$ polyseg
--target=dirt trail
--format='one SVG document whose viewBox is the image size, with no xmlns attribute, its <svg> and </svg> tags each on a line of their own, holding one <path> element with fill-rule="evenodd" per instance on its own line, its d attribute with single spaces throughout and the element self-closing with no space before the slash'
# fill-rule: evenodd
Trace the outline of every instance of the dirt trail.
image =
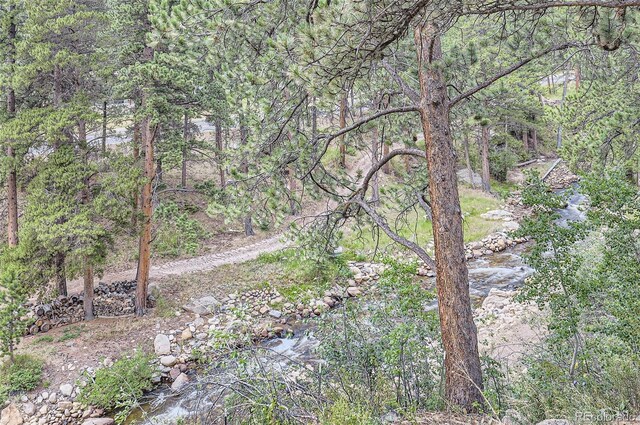
<svg viewBox="0 0 640 425">
<path fill-rule="evenodd" d="M 238 248 L 223 252 L 207 254 L 202 256 L 182 260 L 178 260 L 151 267 L 150 274 L 150 281 L 156 282 L 170 275 L 179 275 L 196 272 L 208 271 L 221 266 L 231 264 L 237 264 L 255 259 L 261 254 L 274 252 L 288 247 L 288 242 L 282 240 L 282 235 L 278 235 L 259 242 Z M 111 282 L 135 279 L 136 269 L 131 269 L 125 271 L 105 274 L 99 281 Z M 68 289 L 69 293 L 78 293 L 83 291 L 83 284 L 82 279 L 76 279 L 68 283 Z"/>
</svg>

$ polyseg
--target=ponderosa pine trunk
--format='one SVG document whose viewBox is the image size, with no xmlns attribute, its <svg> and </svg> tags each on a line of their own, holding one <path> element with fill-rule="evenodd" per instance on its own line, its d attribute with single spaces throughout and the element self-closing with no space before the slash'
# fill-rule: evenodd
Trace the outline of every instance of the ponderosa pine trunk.
<svg viewBox="0 0 640 425">
<path fill-rule="evenodd" d="M 418 57 L 420 89 L 420 114 L 425 140 L 430 180 L 429 191 L 433 218 L 432 222 L 435 246 L 436 281 L 441 332 L 445 355 L 445 395 L 448 402 L 468 412 L 475 411 L 484 404 L 482 393 L 482 374 L 478 348 L 476 327 L 474 323 L 469 292 L 468 272 L 465 257 L 462 216 L 457 185 L 456 156 L 450 128 L 449 105 L 446 82 L 442 70 L 443 58 L 439 30 L 429 23 L 416 28 L 414 33 Z"/>
<path fill-rule="evenodd" d="M 134 123 L 133 130 L 133 154 L 134 164 L 138 163 L 140 156 L 140 147 L 141 143 L 140 130 L 140 123 Z M 138 225 L 139 202 L 140 194 L 136 189 L 133 193 L 132 206 L 131 225 L 133 229 L 136 229 Z"/>
<path fill-rule="evenodd" d="M 83 285 L 84 291 L 83 298 L 84 320 L 89 321 L 95 319 L 93 300 L 94 300 L 94 283 L 93 268 L 89 258 L 85 256 L 84 263 L 84 270 Z"/>
<path fill-rule="evenodd" d="M 145 314 L 149 280 L 152 233 L 153 195 L 153 186 L 155 178 L 154 145 L 154 139 L 155 133 L 151 128 L 151 118 L 147 115 L 141 121 L 141 133 L 144 150 L 144 172 L 145 182 L 143 187 L 141 200 L 142 204 L 142 216 L 143 222 L 139 242 L 139 256 L 136 279 L 135 313 L 137 317 Z M 143 61 L 148 62 L 153 60 L 154 52 L 151 47 L 145 46 L 143 53 Z M 142 94 L 141 105 L 143 111 L 147 106 L 147 98 L 148 94 L 143 90 Z"/>
<path fill-rule="evenodd" d="M 8 245 L 12 247 L 17 246 L 18 242 L 18 208 L 17 179 L 16 158 L 13 146 L 10 141 L 6 152 L 9 163 L 7 179 L 7 202 L 8 216 L 7 229 Z M 15 41 L 17 33 L 13 16 L 14 8 L 13 4 L 10 4 L 8 12 L 10 20 L 8 27 L 7 40 L 8 50 L 7 61 L 11 73 L 15 62 Z M 16 102 L 15 91 L 10 85 L 7 90 L 7 113 L 9 118 L 15 117 L 16 111 Z"/>
<path fill-rule="evenodd" d="M 347 102 L 348 102 L 346 94 L 342 98 L 340 104 L 340 108 L 339 121 L 340 129 L 344 129 L 346 126 L 346 118 L 348 105 Z M 339 163 L 340 167 L 346 168 L 346 149 L 345 134 L 340 137 L 339 154 L 340 152 Z"/>
<path fill-rule="evenodd" d="M 490 182 L 490 175 L 489 152 L 489 148 L 490 130 L 488 125 L 482 125 L 481 127 L 480 148 L 482 168 L 482 191 L 489 193 L 491 189 Z"/>
<path fill-rule="evenodd" d="M 388 161 L 383 165 L 382 169 L 383 173 L 388 174 L 392 173 L 391 172 L 391 161 Z M 390 152 L 390 147 L 388 143 L 383 143 L 383 157 L 387 156 Z"/>
</svg>

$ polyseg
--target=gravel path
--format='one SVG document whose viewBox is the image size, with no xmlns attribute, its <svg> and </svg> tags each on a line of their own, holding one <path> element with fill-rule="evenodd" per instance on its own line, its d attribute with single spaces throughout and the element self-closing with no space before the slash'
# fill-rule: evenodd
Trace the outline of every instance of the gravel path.
<svg viewBox="0 0 640 425">
<path fill-rule="evenodd" d="M 227 251 L 218 253 L 212 253 L 198 257 L 174 261 L 151 267 L 150 276 L 150 281 L 157 281 L 169 275 L 179 275 L 196 272 L 208 271 L 224 265 L 241 263 L 255 259 L 261 254 L 265 253 L 269 253 L 281 250 L 287 247 L 288 243 L 282 240 L 282 236 L 278 235 L 253 244 Z M 128 280 L 134 279 L 136 274 L 136 269 L 131 269 L 122 272 L 110 273 L 105 275 L 99 280 L 109 282 Z M 67 283 L 69 293 L 73 293 L 82 292 L 82 288 L 83 284 L 82 279 L 76 279 Z"/>
</svg>

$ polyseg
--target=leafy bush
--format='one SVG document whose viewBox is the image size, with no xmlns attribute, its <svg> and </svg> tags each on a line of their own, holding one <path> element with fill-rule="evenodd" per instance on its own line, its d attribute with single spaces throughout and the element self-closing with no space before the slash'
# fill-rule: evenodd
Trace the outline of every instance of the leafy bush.
<svg viewBox="0 0 640 425">
<path fill-rule="evenodd" d="M 376 416 L 383 415 L 391 407 L 410 411 L 417 408 L 433 408 L 441 406 L 440 381 L 440 366 L 442 359 L 437 316 L 434 311 L 426 311 L 426 307 L 433 299 L 433 295 L 422 287 L 420 281 L 414 279 L 417 264 L 388 260 L 389 269 L 382 273 L 378 286 L 381 296 L 363 309 L 358 303 L 347 302 L 342 311 L 344 317 L 324 323 L 319 333 L 322 340 L 320 352 L 335 375 L 350 385 L 337 386 L 336 394 L 331 394 L 331 399 L 339 401 L 344 398 L 368 406 L 367 411 Z"/>
<path fill-rule="evenodd" d="M 151 357 L 137 350 L 132 356 L 123 358 L 117 361 L 110 367 L 97 370 L 94 377 L 90 379 L 88 385 L 80 392 L 80 400 L 85 403 L 102 408 L 109 411 L 119 410 L 116 420 L 120 423 L 137 403 L 141 396 L 153 386 L 152 380 L 153 368 L 150 363 Z"/>
<path fill-rule="evenodd" d="M 15 355 L 13 360 L 9 360 L 0 367 L 0 376 L 4 377 L 0 386 L 0 404 L 1 406 L 9 395 L 32 390 L 38 387 L 41 382 L 44 364 L 42 360 L 36 358 L 25 354 Z"/>
<path fill-rule="evenodd" d="M 517 155 L 508 148 L 496 149 L 489 154 L 490 166 L 490 172 L 493 177 L 500 182 L 507 182 L 507 173 L 516 163 L 518 159 Z"/>
<path fill-rule="evenodd" d="M 195 254 L 200 247 L 200 242 L 208 236 L 200 223 L 196 220 L 189 217 L 189 207 L 179 207 L 175 202 L 165 202 L 158 206 L 155 212 L 156 216 L 161 223 L 154 245 L 155 252 L 163 256 L 178 256 L 184 254 Z"/>
</svg>

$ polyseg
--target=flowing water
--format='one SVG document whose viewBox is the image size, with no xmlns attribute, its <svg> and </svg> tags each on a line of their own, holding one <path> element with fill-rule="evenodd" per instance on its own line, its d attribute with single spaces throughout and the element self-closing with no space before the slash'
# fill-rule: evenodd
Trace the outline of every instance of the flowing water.
<svg viewBox="0 0 640 425">
<path fill-rule="evenodd" d="M 514 290 L 521 286 L 533 270 L 525 264 L 520 254 L 524 248 L 519 246 L 507 251 L 468 261 L 470 286 L 470 295 L 477 306 L 489 293 L 491 289 Z M 196 382 L 178 395 L 174 395 L 168 387 L 161 387 L 149 395 L 150 402 L 144 405 L 142 409 L 132 414 L 126 424 L 153 425 L 173 425 L 179 423 L 179 419 L 191 413 L 210 409 L 218 401 L 203 397 L 202 385 L 206 385 L 207 377 L 206 376 L 192 376 Z M 263 366 L 284 371 L 293 363 L 313 364 L 321 361 L 314 354 L 320 342 L 314 337 L 314 325 L 312 321 L 294 330 L 295 334 L 288 338 L 278 338 L 265 342 L 257 360 Z M 568 200 L 568 205 L 563 209 L 558 211 L 560 217 L 557 221 L 559 225 L 566 225 L 571 221 L 582 221 L 586 217 L 580 207 L 586 199 L 582 194 L 574 193 Z M 433 309 L 438 305 L 434 302 L 426 308 Z M 198 380 L 206 384 L 198 385 Z"/>
</svg>

